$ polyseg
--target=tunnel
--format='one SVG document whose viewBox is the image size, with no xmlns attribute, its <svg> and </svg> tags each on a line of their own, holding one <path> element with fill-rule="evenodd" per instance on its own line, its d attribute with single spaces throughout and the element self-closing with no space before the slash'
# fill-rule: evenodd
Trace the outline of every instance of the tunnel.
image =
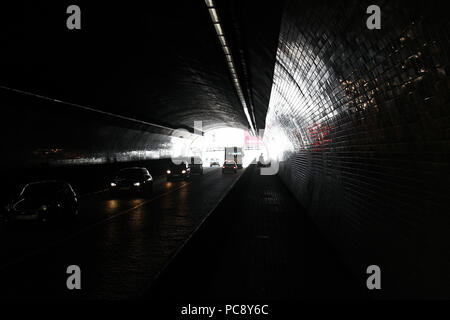
<svg viewBox="0 0 450 320">
<path fill-rule="evenodd" d="M 20 2 L 5 5 L 0 14 L 0 101 L 2 108 L 2 207 L 27 183 L 39 180 L 68 179 L 78 196 L 81 222 L 62 226 L 1 226 L 3 274 L 12 268 L 17 276 L 2 280 L 6 288 L 1 298 L 63 297 L 68 299 L 169 298 L 176 291 L 186 301 L 197 291 L 227 293 L 227 298 L 279 298 L 436 299 L 450 299 L 449 139 L 450 57 L 450 25 L 441 1 L 414 3 L 403 1 L 302 1 L 207 0 L 198 1 L 103 3 L 82 1 L 51 3 Z M 202 175 L 186 183 L 164 181 L 171 157 L 190 157 L 195 142 L 223 129 L 236 129 L 260 146 L 242 170 L 229 179 L 204 161 Z M 155 186 L 162 190 L 150 199 L 112 198 L 104 191 L 109 185 L 105 178 L 122 167 L 148 167 Z M 80 260 L 84 290 L 66 290 L 66 265 Z M 46 270 L 62 270 L 35 281 L 18 279 L 30 264 Z M 381 287 L 370 287 L 372 271 L 381 272 Z M 371 27 L 374 4 L 381 13 L 379 27 Z M 261 149 L 268 164 L 261 166 L 257 158 Z M 230 285 L 234 280 L 244 285 L 241 291 Z M 108 268 L 88 269 L 109 262 Z M 235 272 L 221 278 L 227 268 Z"/>
</svg>

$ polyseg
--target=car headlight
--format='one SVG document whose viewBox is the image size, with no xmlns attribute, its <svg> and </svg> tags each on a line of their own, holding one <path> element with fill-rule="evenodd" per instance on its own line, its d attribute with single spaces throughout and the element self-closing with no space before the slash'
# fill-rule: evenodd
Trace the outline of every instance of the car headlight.
<svg viewBox="0 0 450 320">
<path fill-rule="evenodd" d="M 117 186 L 117 184 L 113 182 L 112 181 L 110 185 L 112 186 L 110 187 L 113 187 Z"/>
<path fill-rule="evenodd" d="M 185 174 L 186 172 L 186 170 L 182 170 L 182 174 Z"/>
<path fill-rule="evenodd" d="M 171 170 L 167 170 L 166 173 L 169 174 L 171 173 Z"/>
<path fill-rule="evenodd" d="M 42 205 L 40 208 L 41 211 L 47 211 L 48 210 L 48 206 L 46 205 Z"/>
<path fill-rule="evenodd" d="M 138 182 L 136 182 L 132 185 L 136 186 L 140 186 L 140 183 Z"/>
</svg>

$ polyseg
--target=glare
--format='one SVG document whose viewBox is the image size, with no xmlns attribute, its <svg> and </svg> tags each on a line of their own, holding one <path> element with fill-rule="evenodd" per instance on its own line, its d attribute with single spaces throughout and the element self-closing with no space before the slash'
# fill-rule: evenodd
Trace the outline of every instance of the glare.
<svg viewBox="0 0 450 320">
<path fill-rule="evenodd" d="M 223 36 L 223 31 L 220 24 L 216 23 L 215 25 L 214 23 L 214 26 L 216 30 L 217 35 L 221 36 L 222 34 Z"/>
<path fill-rule="evenodd" d="M 209 12 L 212 20 L 214 23 L 218 23 L 219 21 L 217 13 L 215 9 L 216 8 L 209 8 Z"/>
<path fill-rule="evenodd" d="M 297 150 L 310 148 L 314 150 L 323 145 L 327 144 L 331 141 L 328 134 L 330 128 L 328 123 L 338 115 L 340 111 L 334 107 L 329 92 L 323 88 L 329 86 L 336 88 L 340 92 L 333 92 L 334 96 L 345 96 L 346 91 L 352 91 L 354 86 L 358 86 L 358 82 L 340 80 L 330 71 L 323 72 L 325 64 L 310 47 L 306 46 L 299 47 L 287 45 L 278 50 L 274 71 L 273 84 L 266 119 L 266 131 L 263 140 L 270 151 L 270 158 L 282 161 L 291 153 Z M 300 66 L 293 71 L 291 65 L 299 63 L 294 58 L 302 55 L 303 60 Z M 361 104 L 362 109 L 369 106 Z M 307 68 L 301 65 L 309 66 Z"/>
<path fill-rule="evenodd" d="M 220 35 L 219 38 L 220 42 L 222 46 L 226 46 L 227 44 L 224 36 L 222 35 Z"/>
<path fill-rule="evenodd" d="M 204 137 L 199 137 L 193 141 L 192 146 L 197 146 L 201 148 L 230 147 L 234 146 L 239 147 L 244 147 L 244 138 L 245 132 L 243 129 L 235 128 L 219 128 L 205 132 Z"/>
<path fill-rule="evenodd" d="M 227 55 L 231 54 L 230 53 L 228 46 L 224 46 L 222 47 L 225 54 Z"/>
<path fill-rule="evenodd" d="M 116 210 L 119 206 L 119 201 L 115 200 L 116 199 L 112 199 L 105 202 L 105 203 L 108 210 L 111 211 Z"/>
<path fill-rule="evenodd" d="M 258 137 L 252 136 L 248 131 L 237 128 L 224 127 L 207 131 L 205 132 L 204 136 L 197 137 L 190 146 L 191 154 L 195 154 L 201 157 L 204 166 L 209 166 L 213 161 L 223 165 L 225 158 L 225 148 L 236 147 L 242 149 L 242 166 L 245 167 L 258 160 L 262 153 L 265 160 L 269 155 L 268 154 L 264 147 L 262 140 Z"/>
</svg>

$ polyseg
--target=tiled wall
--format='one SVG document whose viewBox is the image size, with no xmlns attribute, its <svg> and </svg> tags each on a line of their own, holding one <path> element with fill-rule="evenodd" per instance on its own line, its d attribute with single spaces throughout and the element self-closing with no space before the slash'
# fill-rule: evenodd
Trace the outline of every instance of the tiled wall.
<svg viewBox="0 0 450 320">
<path fill-rule="evenodd" d="M 319 1 L 288 1 L 282 21 L 270 103 L 266 123 L 265 140 L 273 157 L 281 159 L 280 175 L 342 255 L 344 260 L 364 283 L 367 277 L 365 268 L 371 264 L 380 265 L 382 272 L 382 290 L 375 295 L 403 297 L 450 297 L 450 120 L 449 116 L 450 78 L 450 25 L 439 6 L 431 1 L 419 7 L 407 2 L 378 1 L 382 15 L 382 30 L 368 30 L 366 26 L 366 8 L 373 3 L 357 1 Z"/>
</svg>

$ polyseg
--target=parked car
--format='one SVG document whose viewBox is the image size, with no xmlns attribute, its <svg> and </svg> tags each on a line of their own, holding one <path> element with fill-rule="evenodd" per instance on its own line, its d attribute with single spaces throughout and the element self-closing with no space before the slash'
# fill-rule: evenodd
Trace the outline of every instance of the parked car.
<svg viewBox="0 0 450 320">
<path fill-rule="evenodd" d="M 171 161 L 169 167 L 166 171 L 167 182 L 168 181 L 172 181 L 176 179 L 180 179 L 185 180 L 189 179 L 191 174 L 191 169 L 183 160 L 180 164 L 176 164 L 172 162 Z"/>
<path fill-rule="evenodd" d="M 70 184 L 64 181 L 50 180 L 34 182 L 25 185 L 17 199 L 7 205 L 4 219 L 6 222 L 21 221 L 33 221 L 46 222 L 50 220 L 55 220 L 63 218 L 73 217 L 78 214 L 78 203 L 77 196 Z"/>
<path fill-rule="evenodd" d="M 223 165 L 222 168 L 222 174 L 229 173 L 236 173 L 237 171 L 237 166 L 236 162 L 230 160 L 226 160 Z"/>
<path fill-rule="evenodd" d="M 117 194 L 126 192 L 129 193 L 138 193 L 144 195 L 150 195 L 153 191 L 153 179 L 151 175 L 146 168 L 140 167 L 131 167 L 129 168 L 124 168 L 117 172 L 115 176 L 110 183 L 110 191 L 112 195 L 117 195 Z"/>
</svg>

